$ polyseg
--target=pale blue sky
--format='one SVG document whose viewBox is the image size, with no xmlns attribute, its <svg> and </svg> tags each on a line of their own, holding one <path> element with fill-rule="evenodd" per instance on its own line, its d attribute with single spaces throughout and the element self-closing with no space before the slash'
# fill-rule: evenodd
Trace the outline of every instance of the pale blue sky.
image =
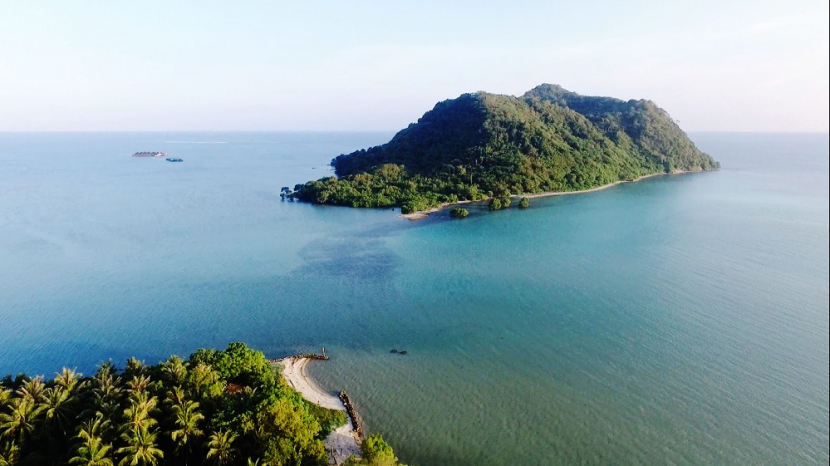
<svg viewBox="0 0 830 466">
<path fill-rule="evenodd" d="M 149 130 L 397 130 L 414 121 L 438 101 L 478 90 L 518 95 L 540 83 L 555 83 L 582 94 L 651 99 L 670 112 L 686 131 L 828 131 L 828 6 L 826 1 L 604 1 L 586 2 L 521 1 L 503 2 L 471 1 L 294 1 L 40 1 L 0 0 L 0 131 Z"/>
</svg>

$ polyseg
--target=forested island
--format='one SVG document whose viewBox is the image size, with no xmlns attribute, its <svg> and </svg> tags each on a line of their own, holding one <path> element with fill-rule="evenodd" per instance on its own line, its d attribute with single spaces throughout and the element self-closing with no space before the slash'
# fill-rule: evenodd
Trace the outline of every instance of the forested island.
<svg viewBox="0 0 830 466">
<path fill-rule="evenodd" d="M 23 375 L 7 376 L 0 381 L 0 466 L 25 465 L 84 465 L 88 466 L 141 465 L 264 465 L 321 466 L 330 463 L 322 438 L 347 421 L 345 412 L 322 408 L 307 401 L 284 382 L 277 369 L 263 354 L 240 343 L 233 343 L 224 351 L 200 349 L 186 360 L 175 356 L 153 366 L 131 358 L 120 371 L 111 362 L 102 364 L 94 375 L 86 376 L 65 368 L 51 380 Z M 351 457 L 345 465 L 393 466 L 398 464 L 391 447 L 377 434 L 363 440 L 363 458 Z"/>
<path fill-rule="evenodd" d="M 509 199 L 511 195 L 583 191 L 622 181 L 633 181 L 647 175 L 713 170 L 721 166 L 712 157 L 698 150 L 667 112 L 648 100 L 622 100 L 606 97 L 583 96 L 556 85 L 543 84 L 518 97 L 477 92 L 439 103 L 416 122 L 398 133 L 386 144 L 338 156 L 331 162 L 337 176 L 296 185 L 294 197 L 308 202 L 356 207 L 400 207 L 404 214 L 462 201 L 473 201 L 493 198 Z"/>
</svg>

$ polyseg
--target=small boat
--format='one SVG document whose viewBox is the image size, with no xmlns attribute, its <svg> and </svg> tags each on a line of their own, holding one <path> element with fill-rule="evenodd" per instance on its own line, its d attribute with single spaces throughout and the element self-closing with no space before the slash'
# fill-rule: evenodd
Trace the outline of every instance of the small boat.
<svg viewBox="0 0 830 466">
<path fill-rule="evenodd" d="M 166 158 L 166 161 L 171 162 L 183 162 L 183 159 L 179 158 Z"/>
</svg>

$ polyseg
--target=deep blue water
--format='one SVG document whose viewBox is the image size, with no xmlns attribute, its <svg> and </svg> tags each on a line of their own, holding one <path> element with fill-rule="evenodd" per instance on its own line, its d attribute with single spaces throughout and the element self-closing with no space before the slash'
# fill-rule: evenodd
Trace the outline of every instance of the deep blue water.
<svg viewBox="0 0 830 466">
<path fill-rule="evenodd" d="M 328 160 L 339 154 L 387 141 L 390 133 L 169 133 L 43 134 L 0 134 L 0 372 L 55 373 L 63 364 L 89 373 L 99 361 L 137 356 L 154 363 L 173 353 L 185 356 L 199 347 L 221 347 L 242 340 L 274 357 L 326 346 L 333 359 L 310 368 L 325 387 L 352 393 L 370 430 L 382 432 L 405 462 L 420 465 L 659 464 L 828 464 L 828 135 L 692 134 L 694 142 L 724 164 L 719 172 L 654 178 L 590 194 L 532 200 L 531 209 L 491 212 L 474 205 L 469 219 L 454 222 L 443 212 L 417 223 L 398 219 L 397 212 L 326 207 L 280 201 L 278 188 L 329 174 Z M 138 150 L 165 150 L 185 163 L 129 157 Z M 389 354 L 391 348 L 408 350 L 406 357 Z"/>
</svg>

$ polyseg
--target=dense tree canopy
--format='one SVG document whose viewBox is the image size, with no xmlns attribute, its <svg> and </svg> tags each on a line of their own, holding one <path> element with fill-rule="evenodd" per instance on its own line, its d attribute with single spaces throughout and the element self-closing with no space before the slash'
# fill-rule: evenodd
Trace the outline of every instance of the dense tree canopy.
<svg viewBox="0 0 830 466">
<path fill-rule="evenodd" d="M 65 368 L 48 382 L 43 377 L 7 376 L 0 384 L 0 466 L 21 465 L 79 465 L 94 466 L 215 464 L 220 465 L 325 465 L 329 461 L 322 439 L 333 429 L 346 422 L 345 412 L 325 409 L 307 402 L 284 382 L 276 370 L 262 354 L 240 343 L 233 343 L 224 351 L 200 349 L 187 360 L 174 356 L 156 365 L 146 365 L 135 359 L 128 360 L 124 371 L 118 371 L 112 363 L 102 364 L 94 375 L 87 377 Z"/>
<path fill-rule="evenodd" d="M 720 167 L 717 162 L 697 149 L 671 117 L 652 102 L 643 100 L 624 101 L 612 98 L 583 96 L 546 83 L 519 97 L 483 93 L 468 94 L 439 103 L 416 123 L 401 131 L 387 144 L 338 156 L 332 162 L 338 176 L 295 186 L 297 197 L 311 202 L 359 207 L 382 207 L 401 206 L 404 213 L 462 200 L 481 200 L 496 196 L 502 199 L 510 194 L 584 190 L 623 180 L 632 180 L 647 174 L 710 170 Z"/>
</svg>

